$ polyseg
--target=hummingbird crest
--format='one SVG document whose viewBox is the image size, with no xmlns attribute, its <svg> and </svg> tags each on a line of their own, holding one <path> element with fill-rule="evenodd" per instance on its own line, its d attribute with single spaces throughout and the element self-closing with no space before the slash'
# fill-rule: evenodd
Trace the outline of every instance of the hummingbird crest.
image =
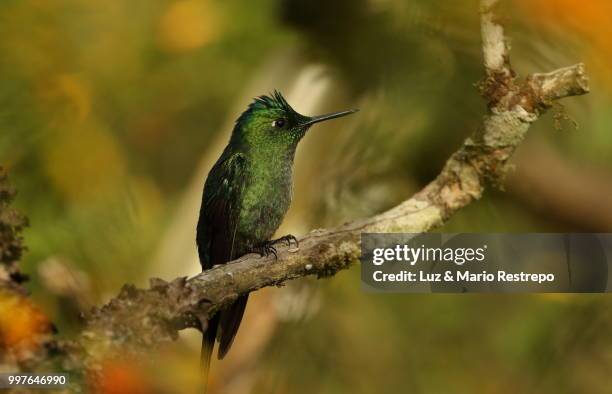
<svg viewBox="0 0 612 394">
<path fill-rule="evenodd" d="M 289 104 L 280 92 L 276 90 L 271 95 L 262 95 L 255 98 L 249 105 L 246 111 L 244 111 L 236 121 L 236 126 L 239 127 L 246 125 L 251 120 L 258 117 L 272 117 L 276 116 L 278 117 L 293 118 L 302 117 Z"/>
<path fill-rule="evenodd" d="M 285 112 L 295 112 L 280 92 L 276 90 L 270 95 L 263 95 L 258 97 L 251 103 L 249 107 L 252 108 L 278 109 Z"/>
</svg>

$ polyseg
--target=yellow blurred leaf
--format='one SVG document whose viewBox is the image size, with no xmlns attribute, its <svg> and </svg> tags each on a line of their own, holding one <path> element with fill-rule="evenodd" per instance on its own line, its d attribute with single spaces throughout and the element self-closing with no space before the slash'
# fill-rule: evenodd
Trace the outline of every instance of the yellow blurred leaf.
<svg viewBox="0 0 612 394">
<path fill-rule="evenodd" d="M 220 34 L 220 17 L 219 13 L 209 1 L 201 0 L 181 0 L 172 3 L 160 19 L 158 35 L 159 44 L 162 48 L 171 52 L 182 52 L 195 49 L 214 41 Z"/>
<path fill-rule="evenodd" d="M 54 116 L 53 121 L 61 124 L 67 122 L 82 122 L 90 115 L 91 109 L 91 95 L 90 90 L 85 80 L 78 75 L 74 74 L 60 74 L 52 79 L 50 82 L 45 81 L 44 86 L 40 89 L 41 103 L 43 109 L 49 112 Z"/>
<path fill-rule="evenodd" d="M 122 187 L 125 180 L 126 168 L 125 158 L 119 144 L 112 135 L 94 124 L 84 124 L 77 126 L 68 127 L 52 136 L 44 147 L 43 155 L 45 163 L 45 171 L 59 192 L 69 201 L 88 199 L 92 199 L 105 194 L 117 191 Z"/>
</svg>

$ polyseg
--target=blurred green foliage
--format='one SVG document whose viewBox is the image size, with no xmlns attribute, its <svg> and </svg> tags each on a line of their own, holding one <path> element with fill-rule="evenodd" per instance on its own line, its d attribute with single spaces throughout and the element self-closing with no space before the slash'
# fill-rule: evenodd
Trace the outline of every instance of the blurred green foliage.
<svg viewBox="0 0 612 394">
<path fill-rule="evenodd" d="M 69 329 L 74 323 L 54 297 L 48 297 L 36 271 L 41 262 L 59 256 L 89 276 L 96 300 L 114 293 L 122 283 L 140 280 L 195 168 L 226 120 L 239 115 L 229 112 L 243 88 L 273 59 L 290 47 L 307 62 L 325 63 L 363 108 L 359 125 L 330 137 L 331 143 L 307 154 L 321 183 L 296 199 L 315 201 L 302 216 L 312 229 L 389 208 L 435 176 L 448 156 L 468 133 L 478 126 L 484 107 L 473 85 L 482 77 L 477 1 L 373 0 L 312 1 L 165 0 L 97 1 L 75 0 L 3 0 L 0 9 L 0 162 L 8 167 L 19 192 L 17 206 L 31 218 L 23 270 L 33 273 L 33 293 L 61 326 Z M 331 280 L 314 283 L 322 289 L 323 307 L 311 320 L 283 323 L 264 354 L 255 392 L 336 392 L 495 393 L 524 392 L 607 392 L 611 356 L 609 303 L 604 296 L 376 296 L 360 293 L 358 267 Z M 590 96 L 567 100 L 560 111 L 579 123 L 575 131 L 567 121 L 558 131 L 550 114 L 531 129 L 569 161 L 609 170 L 612 154 L 612 98 L 610 24 L 600 17 L 612 11 L 606 0 L 579 3 L 568 0 L 507 1 L 503 13 L 512 41 L 512 61 L 521 75 L 585 61 L 594 91 Z M 574 229 L 560 218 L 553 218 L 528 208 L 519 198 L 495 191 L 455 216 L 442 231 L 561 231 Z"/>
<path fill-rule="evenodd" d="M 50 255 L 61 254 L 95 274 L 110 279 L 100 283 L 100 290 L 112 289 L 125 280 L 133 280 L 146 261 L 175 198 L 185 184 L 200 156 L 226 116 L 232 99 L 271 50 L 292 40 L 288 34 L 278 34 L 262 39 L 274 24 L 272 3 L 215 2 L 119 1 L 91 2 L 69 0 L 58 2 L 32 1 L 3 2 L 0 6 L 0 47 L 3 54 L 0 64 L 0 158 L 10 168 L 20 192 L 19 204 L 32 219 L 34 226 L 27 239 L 31 250 L 26 262 L 29 267 Z M 262 30 L 262 38 L 242 45 L 257 30 Z M 249 25 L 237 24 L 233 20 L 242 20 Z"/>
</svg>

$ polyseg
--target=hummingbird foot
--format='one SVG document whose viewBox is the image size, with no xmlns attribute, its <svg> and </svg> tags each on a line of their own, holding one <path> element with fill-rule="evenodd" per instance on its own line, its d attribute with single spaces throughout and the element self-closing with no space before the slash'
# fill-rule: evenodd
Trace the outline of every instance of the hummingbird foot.
<svg viewBox="0 0 612 394">
<path fill-rule="evenodd" d="M 290 234 L 284 236 L 277 239 L 271 241 L 272 244 L 282 243 L 286 243 L 288 247 L 291 247 L 293 241 L 295 244 L 296 248 L 299 248 L 299 243 L 298 239 L 294 236 Z"/>
<path fill-rule="evenodd" d="M 266 241 L 258 245 L 253 248 L 252 252 L 260 255 L 260 257 L 267 257 L 270 255 L 274 255 L 275 259 L 278 259 L 277 250 L 274 246 L 273 247 L 275 241 Z"/>
<path fill-rule="evenodd" d="M 294 242 L 297 248 L 299 246 L 299 242 L 295 236 L 290 234 L 279 238 L 263 242 L 253 247 L 252 252 L 258 254 L 262 257 L 266 257 L 270 255 L 274 255 L 275 259 L 278 259 L 278 251 L 274 245 L 281 243 L 285 243 L 290 248 Z"/>
</svg>

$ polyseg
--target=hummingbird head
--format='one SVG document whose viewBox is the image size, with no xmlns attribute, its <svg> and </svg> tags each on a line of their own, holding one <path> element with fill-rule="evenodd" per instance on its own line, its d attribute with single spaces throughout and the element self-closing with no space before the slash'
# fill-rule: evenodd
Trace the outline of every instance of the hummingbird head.
<svg viewBox="0 0 612 394">
<path fill-rule="evenodd" d="M 257 97 L 241 115 L 236 122 L 232 138 L 250 146 L 263 146 L 268 147 L 275 146 L 283 148 L 294 148 L 303 137 L 310 127 L 316 123 L 348 115 L 358 111 L 357 109 L 310 117 L 300 114 L 291 107 L 280 92 L 274 90 L 274 94 Z"/>
</svg>

